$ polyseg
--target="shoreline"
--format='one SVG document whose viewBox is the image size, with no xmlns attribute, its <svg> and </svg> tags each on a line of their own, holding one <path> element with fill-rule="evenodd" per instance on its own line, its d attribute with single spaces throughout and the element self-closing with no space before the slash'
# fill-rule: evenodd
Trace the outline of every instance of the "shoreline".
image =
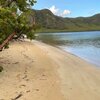
<svg viewBox="0 0 100 100">
<path fill-rule="evenodd" d="M 89 59 L 83 58 L 82 57 L 77 55 L 77 54 L 72 53 L 71 51 L 65 50 L 62 48 L 58 46 L 57 48 L 58 48 L 64 51 L 65 52 L 72 54 L 72 55 L 77 57 L 83 60 L 88 63 L 93 65 L 99 69 L 100 69 L 100 65 L 96 64 L 95 64 L 91 61 Z M 56 46 L 55 45 L 55 47 L 56 47 Z"/>
<path fill-rule="evenodd" d="M 0 99 L 8 100 L 12 100 L 13 99 L 19 95 L 22 94 L 22 96 L 18 99 L 21 100 L 49 100 L 100 100 L 100 70 L 96 67 L 91 64 L 90 64 L 76 56 L 72 54 L 52 46 L 34 40 L 30 42 L 29 40 L 22 42 L 14 42 L 10 44 L 10 48 L 1 52 L 0 53 L 0 65 L 4 66 L 4 70 L 0 75 L 0 83 L 1 87 L 0 92 Z"/>
<path fill-rule="evenodd" d="M 43 43 L 39 43 L 39 47 L 46 51 L 47 46 L 50 51 L 49 50 L 49 55 L 53 60 L 53 61 L 57 63 L 59 67 L 58 68 L 58 72 L 60 76 L 61 82 L 62 93 L 63 93 L 66 99 L 71 100 L 99 100 L 100 98 L 100 97 L 97 96 L 97 97 L 89 95 L 92 93 L 90 93 L 91 91 L 95 93 L 95 89 L 93 90 L 89 89 L 89 86 L 90 88 L 93 81 L 93 85 L 94 83 L 94 79 L 92 80 L 91 81 L 92 77 L 92 76 L 96 78 L 100 83 L 99 77 L 97 79 L 97 76 L 95 74 L 99 73 L 98 74 L 98 76 L 100 75 L 99 72 L 100 74 L 100 69 L 99 69 L 95 66 L 93 64 L 89 63 L 86 61 L 77 56 L 65 51 L 61 49 L 61 50 L 59 49 Z M 64 57 L 62 61 L 62 56 L 67 58 L 68 62 L 69 62 L 71 63 L 67 63 L 65 58 L 64 60 Z M 95 87 L 99 92 L 100 89 L 96 87 Z M 55 52 L 53 52 L 53 48 L 56 49 Z M 71 91 L 74 93 L 69 93 L 67 92 Z M 83 85 L 80 89 L 80 84 L 81 86 L 83 83 Z M 61 59 L 61 61 L 59 60 L 58 60 L 58 56 L 60 60 Z M 86 88 L 86 91 L 84 91 L 85 88 Z M 52 55 L 56 55 L 53 57 Z M 98 83 L 97 81 L 97 83 L 95 82 L 97 85 Z M 84 89 L 81 88 L 84 87 L 85 87 Z M 56 57 L 57 56 L 57 58 L 57 59 L 55 59 Z M 56 52 L 59 52 L 59 55 L 58 53 Z M 54 54 L 57 53 L 57 54 L 58 55 Z M 79 80 L 76 79 L 79 78 Z M 79 86 L 79 87 L 77 86 L 78 84 Z M 36 43 L 38 44 L 37 41 Z M 86 76 L 84 75 L 87 74 Z M 42 48 L 41 46 L 42 44 Z M 72 70 L 73 68 L 73 72 Z M 78 72 L 79 70 L 79 74 Z M 74 74 L 75 72 L 75 76 Z M 71 73 L 71 77 L 70 75 Z M 89 78 L 90 76 L 90 80 Z M 85 84 L 84 82 L 85 80 Z M 77 98 L 76 96 L 77 94 Z M 50 54 L 51 53 L 53 54 Z M 73 84 L 74 83 L 76 84 Z M 98 86 L 99 88 L 99 85 Z M 93 87 L 94 89 L 94 86 Z M 69 94 L 71 95 L 68 95 Z"/>
<path fill-rule="evenodd" d="M 86 59 L 79 56 L 69 51 L 65 50 L 59 46 L 50 44 L 48 44 L 46 45 L 52 46 L 59 49 L 64 52 L 67 53 L 68 53 L 79 58 L 80 59 L 96 67 L 99 69 L 100 69 L 100 66 L 93 63 L 87 60 Z M 46 44 L 46 43 L 39 41 L 40 42 L 44 44 Z"/>
<path fill-rule="evenodd" d="M 81 30 L 77 31 L 44 31 L 36 32 L 36 34 L 39 33 L 65 33 L 78 32 L 91 32 L 100 31 L 100 30 L 86 30 L 82 31 Z"/>
</svg>

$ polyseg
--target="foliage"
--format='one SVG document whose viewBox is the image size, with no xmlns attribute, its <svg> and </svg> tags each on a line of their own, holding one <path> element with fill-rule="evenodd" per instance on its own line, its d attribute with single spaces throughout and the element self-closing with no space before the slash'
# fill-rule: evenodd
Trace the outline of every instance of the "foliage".
<svg viewBox="0 0 100 100">
<path fill-rule="evenodd" d="M 5 40 L 9 35 L 10 34 L 15 31 L 16 23 L 16 19 L 13 15 L 12 17 L 12 13 L 10 9 L 9 8 L 3 9 L 5 8 L 0 8 L 0 43 L 2 43 L 4 39 Z"/>
<path fill-rule="evenodd" d="M 23 15 L 22 14 L 26 12 L 28 13 L 26 14 L 30 14 L 30 11 L 29 13 L 28 9 L 35 4 L 33 3 L 37 3 L 36 2 L 35 0 L 0 0 L 0 44 L 2 44 L 2 43 L 8 36 L 14 32 L 16 32 L 17 36 L 20 36 L 21 34 L 25 34 L 30 38 L 32 39 L 34 37 L 34 33 L 33 33 L 34 31 L 33 24 L 29 25 L 29 19 L 28 21 L 27 16 Z"/>
<path fill-rule="evenodd" d="M 0 67 L 0 72 L 4 71 L 3 70 L 3 67 L 1 65 Z"/>
</svg>

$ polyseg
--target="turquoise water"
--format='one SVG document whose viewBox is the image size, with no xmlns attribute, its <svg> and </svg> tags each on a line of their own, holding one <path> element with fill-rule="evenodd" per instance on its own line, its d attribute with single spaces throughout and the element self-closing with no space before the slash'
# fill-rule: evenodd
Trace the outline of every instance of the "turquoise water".
<svg viewBox="0 0 100 100">
<path fill-rule="evenodd" d="M 64 50 L 73 54 L 80 57 L 93 64 L 95 64 L 95 65 L 100 67 L 100 31 L 92 31 L 90 32 L 74 32 L 58 33 L 43 33 L 39 34 L 38 38 L 36 39 L 43 41 L 43 42 L 51 44 L 56 45 Z"/>
</svg>

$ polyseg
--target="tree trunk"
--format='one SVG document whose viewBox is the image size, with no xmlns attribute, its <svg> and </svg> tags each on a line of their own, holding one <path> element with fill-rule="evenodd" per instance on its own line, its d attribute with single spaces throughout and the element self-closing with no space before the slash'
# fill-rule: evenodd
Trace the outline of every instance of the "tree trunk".
<svg viewBox="0 0 100 100">
<path fill-rule="evenodd" d="M 7 44 L 8 44 L 10 40 L 11 40 L 16 33 L 15 31 L 14 33 L 13 33 L 10 35 L 9 36 L 0 46 L 0 51 L 2 51 L 3 47 Z"/>
</svg>

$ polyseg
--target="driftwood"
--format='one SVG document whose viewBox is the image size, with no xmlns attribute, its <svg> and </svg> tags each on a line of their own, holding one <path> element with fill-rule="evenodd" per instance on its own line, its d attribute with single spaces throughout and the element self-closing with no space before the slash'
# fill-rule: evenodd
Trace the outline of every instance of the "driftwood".
<svg viewBox="0 0 100 100">
<path fill-rule="evenodd" d="M 11 100 L 16 100 L 23 96 L 24 95 L 20 94 L 13 99 Z"/>
</svg>

